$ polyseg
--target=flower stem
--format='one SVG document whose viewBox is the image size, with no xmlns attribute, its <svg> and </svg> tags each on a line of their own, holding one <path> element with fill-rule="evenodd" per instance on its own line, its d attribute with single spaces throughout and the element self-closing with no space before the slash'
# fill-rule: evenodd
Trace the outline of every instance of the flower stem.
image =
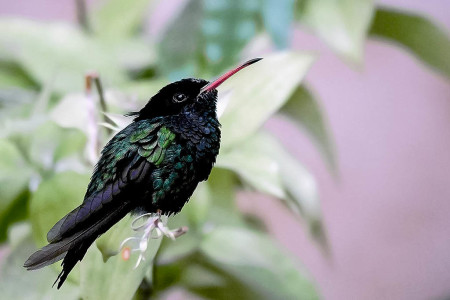
<svg viewBox="0 0 450 300">
<path fill-rule="evenodd" d="M 87 6 L 85 0 L 75 0 L 77 20 L 82 29 L 86 32 L 89 33 L 91 32 L 91 28 L 88 15 Z"/>
</svg>

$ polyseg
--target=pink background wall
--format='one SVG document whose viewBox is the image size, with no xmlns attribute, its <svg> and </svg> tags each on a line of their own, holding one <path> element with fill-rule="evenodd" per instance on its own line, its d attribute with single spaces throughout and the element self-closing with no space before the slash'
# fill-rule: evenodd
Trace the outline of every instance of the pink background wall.
<svg viewBox="0 0 450 300">
<path fill-rule="evenodd" d="M 252 197 L 242 199 L 242 208 L 260 207 L 258 214 L 266 216 L 277 238 L 301 259 L 316 279 L 325 299 L 443 299 L 450 296 L 450 82 L 433 72 L 405 51 L 382 42 L 372 40 L 367 43 L 364 67 L 359 71 L 351 69 L 343 63 L 313 36 L 298 31 L 294 35 L 295 49 L 319 49 L 322 55 L 307 76 L 307 81 L 319 97 L 327 116 L 337 147 L 340 172 L 339 180 L 332 179 L 319 154 L 306 136 L 300 133 L 282 131 L 275 123 L 275 131 L 279 132 L 289 147 L 318 179 L 325 221 L 332 248 L 332 257 L 327 259 L 309 240 L 301 225 L 269 199 Z M 17 15 L 46 20 L 75 20 L 73 1 L 44 0 L 32 1 L 12 1 L 0 0 L 1 15 Z M 385 0 L 378 3 L 405 8 L 431 16 L 449 32 L 450 27 L 450 0 Z M 280 224 L 280 213 L 284 221 Z"/>
<path fill-rule="evenodd" d="M 307 76 L 307 80 L 320 97 L 336 142 L 339 158 L 340 178 L 338 182 L 331 178 L 318 154 L 304 136 L 286 140 L 290 147 L 318 178 L 325 219 L 333 251 L 332 261 L 327 261 L 295 226 L 293 220 L 279 228 L 273 219 L 274 230 L 282 241 L 301 258 L 318 281 L 326 299 L 442 299 L 450 297 L 450 82 L 437 75 L 403 50 L 379 41 L 369 41 L 366 47 L 365 65 L 361 71 L 350 70 L 314 38 L 298 32 L 295 36 L 295 48 L 321 49 L 323 54 Z M 436 19 L 448 30 L 450 26 L 450 1 L 383 1 L 383 3 L 419 11 Z"/>
</svg>

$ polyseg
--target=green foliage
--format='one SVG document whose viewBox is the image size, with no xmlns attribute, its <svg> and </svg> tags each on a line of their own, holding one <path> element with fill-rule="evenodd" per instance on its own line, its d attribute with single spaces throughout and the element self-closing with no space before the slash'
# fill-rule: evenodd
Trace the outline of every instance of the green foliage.
<svg viewBox="0 0 450 300">
<path fill-rule="evenodd" d="M 370 25 L 374 9 L 373 0 L 300 0 L 298 5 L 297 16 L 300 21 L 308 27 L 329 45 L 335 51 L 351 62 L 361 63 L 363 56 L 363 49 L 366 35 Z"/>
<path fill-rule="evenodd" d="M 44 269 L 39 272 L 30 272 L 21 267 L 30 254 L 37 250 L 31 238 L 31 229 L 29 224 L 20 224 L 11 227 L 8 241 L 9 247 L 9 252 L 4 259 L 0 272 L 0 289 L 2 292 L 2 298 L 7 299 L 27 299 L 31 300 L 50 299 L 61 299 L 74 300 L 79 299 L 79 287 L 69 281 L 61 290 L 51 289 L 49 284 L 54 281 L 57 274 L 53 269 L 49 268 Z"/>
<path fill-rule="evenodd" d="M 82 175 L 70 171 L 68 172 L 60 173 L 45 181 L 41 184 L 32 197 L 29 210 L 31 211 L 30 219 L 33 230 L 33 236 L 38 246 L 42 247 L 47 244 L 47 233 L 59 219 L 63 217 L 69 212 L 78 206 L 84 194 L 84 190 L 90 180 L 88 174 Z M 68 279 L 70 281 L 80 283 L 78 267 L 76 267 L 74 271 L 69 274 Z M 57 263 L 51 266 L 59 272 L 63 269 Z"/>
<path fill-rule="evenodd" d="M 166 29 L 166 33 L 161 41 L 159 45 L 159 53 L 161 62 L 160 67 L 164 73 L 168 74 L 171 79 L 179 79 L 198 70 L 195 70 L 195 62 L 197 58 L 197 54 L 201 42 L 200 37 L 200 28 L 202 12 L 201 0 L 193 0 L 188 2 L 174 22 Z"/>
<path fill-rule="evenodd" d="M 279 167 L 276 161 L 277 159 L 274 153 L 268 152 L 266 147 L 260 149 L 260 147 L 265 141 L 263 137 L 259 134 L 254 134 L 254 135 L 230 151 L 223 152 L 218 158 L 216 165 L 218 167 L 228 169 L 236 172 L 243 181 L 257 190 L 278 198 L 284 198 L 286 194 L 282 186 Z M 252 157 L 252 159 L 247 158 Z"/>
<path fill-rule="evenodd" d="M 83 87 L 83 81 L 80 75 L 92 70 L 102 74 L 103 79 L 113 85 L 124 83 L 127 75 L 125 67 L 139 63 L 151 63 L 151 51 L 142 46 L 143 41 L 122 40 L 118 43 L 93 38 L 76 28 L 67 24 L 46 24 L 29 21 L 9 19 L 2 19 L 0 23 L 0 46 L 0 62 L 5 61 L 16 64 L 26 72 L 32 80 L 43 86 L 48 82 L 52 82 L 52 87 L 56 92 L 81 91 Z"/>
<path fill-rule="evenodd" d="M 334 146 L 321 109 L 313 94 L 304 86 L 300 84 L 280 111 L 280 114 L 295 125 L 307 131 L 315 142 L 330 166 L 330 169 L 335 172 L 337 171 L 337 165 Z"/>
<path fill-rule="evenodd" d="M 155 270 L 156 295 L 162 294 L 173 285 L 179 286 L 192 293 L 200 295 L 206 298 L 223 299 L 239 298 L 244 299 L 319 299 L 318 294 L 312 284 L 309 276 L 293 257 L 276 245 L 273 240 L 266 235 L 256 231 L 239 227 L 234 227 L 227 225 L 212 231 L 204 237 L 197 252 L 191 252 L 187 256 L 181 257 L 174 263 L 158 265 Z"/>
<path fill-rule="evenodd" d="M 244 283 L 253 292 L 258 295 L 258 299 L 274 299 L 278 298 L 287 299 L 317 299 L 319 298 L 309 278 L 304 273 L 301 267 L 293 268 L 295 261 L 288 253 L 278 248 L 271 239 L 264 235 L 250 230 L 244 230 L 239 228 L 223 227 L 212 232 L 206 236 L 200 248 L 201 251 L 210 262 Z"/>
<path fill-rule="evenodd" d="M 125 262 L 118 253 L 120 243 L 127 237 L 134 235 L 130 227 L 131 219 L 126 217 L 98 240 L 59 291 L 49 288 L 60 268 L 57 264 L 43 270 L 28 272 L 19 267 L 36 248 L 29 238 L 31 233 L 39 247 L 45 244 L 47 232 L 61 217 L 81 203 L 100 148 L 111 137 L 98 125 L 103 119 L 97 95 L 83 91 L 83 76 L 89 71 L 97 71 L 105 85 L 105 97 L 110 111 L 105 113 L 109 128 L 120 129 L 131 121 L 120 114 L 138 109 L 152 95 L 168 82 L 181 77 L 200 77 L 208 79 L 242 60 L 247 45 L 260 32 L 267 32 L 276 48 L 288 48 L 292 29 L 298 24 L 308 27 L 346 61 L 362 62 L 365 42 L 375 8 L 372 0 L 282 0 L 238 1 L 190 0 L 168 24 L 158 44 L 153 44 L 142 32 L 143 20 L 156 1 L 138 0 L 127 1 L 109 0 L 93 12 L 86 15 L 89 27 L 82 28 L 62 23 L 47 24 L 17 19 L 1 19 L 0 25 L 0 242 L 7 242 L 8 253 L 1 270 L 0 290 L 8 298 L 47 299 L 121 299 L 163 297 L 176 287 L 198 297 L 221 299 L 299 299 L 317 299 L 319 295 L 313 282 L 296 260 L 267 234 L 263 220 L 243 215 L 236 205 L 236 193 L 243 188 L 266 194 L 283 204 L 306 225 L 317 245 L 323 249 L 327 247 L 326 231 L 323 225 L 317 186 L 313 176 L 262 126 L 272 117 L 281 116 L 307 133 L 314 141 L 333 172 L 338 173 L 334 145 L 318 100 L 304 85 L 303 78 L 318 56 L 291 50 L 265 55 L 264 60 L 241 72 L 221 86 L 219 103 L 223 135 L 221 151 L 208 181 L 201 183 L 181 213 L 169 219 L 169 227 L 188 226 L 190 232 L 174 241 L 150 240 L 145 262 L 134 270 L 137 254 Z M 423 61 L 448 76 L 450 72 L 448 36 L 431 22 L 423 17 L 382 8 L 376 10 L 370 34 L 405 46 Z"/>
<path fill-rule="evenodd" d="M 81 295 L 83 299 L 131 299 L 141 283 L 152 264 L 152 261 L 158 250 L 161 239 L 150 241 L 149 248 L 146 253 L 146 261 L 134 269 L 137 259 L 137 255 L 133 256 L 127 261 L 123 260 L 120 255 L 117 255 L 121 242 L 130 235 L 131 218 L 127 217 L 111 228 L 111 230 L 100 238 L 97 242 L 97 248 L 91 246 L 80 265 L 81 277 L 80 285 L 81 289 Z M 102 258 L 102 256 L 107 259 L 105 262 Z"/>
<path fill-rule="evenodd" d="M 273 41 L 278 48 L 282 49 L 286 48 L 289 44 L 290 35 L 291 31 L 290 28 L 292 24 L 294 10 L 295 0 L 264 0 L 262 7 L 262 13 L 264 24 L 268 32 L 271 36 Z"/>
<path fill-rule="evenodd" d="M 33 195 L 30 205 L 30 209 L 33 213 L 30 217 L 34 237 L 37 243 L 41 247 L 47 243 L 46 235 L 48 231 L 55 223 L 69 212 L 78 206 L 83 196 L 83 191 L 89 182 L 89 174 L 82 175 L 70 171 L 57 174 L 51 178 L 42 183 Z"/>
<path fill-rule="evenodd" d="M 387 8 L 379 8 L 376 12 L 372 26 L 370 30 L 370 34 L 379 38 L 391 41 L 404 47 L 410 51 L 425 63 L 440 72 L 445 76 L 450 77 L 450 39 L 447 33 L 437 25 L 423 16 L 415 14 L 409 14 L 400 11 L 390 10 Z"/>
<path fill-rule="evenodd" d="M 2 159 L 0 162 L 0 185 L 10 187 L 7 189 L 2 189 L 0 192 L 0 196 L 2 200 L 0 208 L 2 212 L 10 203 L 14 199 L 23 191 L 27 184 L 30 176 L 29 171 L 26 170 L 27 164 L 14 144 L 6 140 L 0 140 L 0 156 Z"/>
<path fill-rule="evenodd" d="M 0 38 L 0 44 L 4 45 L 0 51 L 0 55 L 3 59 L 17 63 L 37 82 L 42 85 L 51 80 L 55 90 L 63 92 L 68 91 L 81 91 L 83 82 L 78 75 L 94 69 L 105 75 L 107 79 L 116 84 L 124 81 L 124 75 L 114 58 L 109 58 L 104 55 L 106 48 L 100 46 L 74 27 L 64 24 L 42 24 L 30 21 L 8 20 L 1 20 L 0 29 L 3 33 Z"/>
<path fill-rule="evenodd" d="M 256 17 L 258 10 L 257 0 L 242 1 L 238 0 L 225 1 L 207 0 L 190 0 L 175 20 L 169 27 L 160 45 L 161 68 L 173 80 L 189 76 L 194 72 L 200 73 L 215 74 L 235 63 L 240 52 L 246 44 L 256 33 Z M 208 62 L 206 71 L 204 61 Z"/>
<path fill-rule="evenodd" d="M 95 13 L 93 17 L 96 34 L 102 38 L 122 40 L 135 33 L 139 30 L 142 25 L 144 18 L 148 12 L 148 8 L 153 1 L 145 0 L 131 0 L 127 1 L 117 0 L 110 0 L 102 5 Z"/>
<path fill-rule="evenodd" d="M 267 119 L 283 106 L 295 89 L 300 83 L 315 58 L 308 54 L 292 52 L 283 52 L 266 57 L 261 63 L 255 64 L 251 71 L 247 70 L 243 71 L 238 77 L 232 77 L 223 84 L 219 89 L 220 91 L 232 88 L 232 92 L 226 109 L 220 121 L 223 126 L 221 147 L 226 149 L 236 145 L 240 142 L 244 141 L 263 125 Z M 274 74 L 282 74 L 282 76 L 274 76 Z M 258 74 L 257 78 L 254 74 Z"/>
<path fill-rule="evenodd" d="M 0 63 L 0 88 L 8 88 L 12 86 L 20 86 L 32 89 L 36 87 L 36 84 L 33 80 L 18 64 L 11 62 L 3 61 L 3 59 Z"/>
<path fill-rule="evenodd" d="M 26 216 L 26 212 L 24 209 L 28 194 L 28 184 L 31 175 L 31 171 L 26 162 L 15 145 L 7 140 L 0 140 L 0 187 L 9 187 L 0 189 L 0 241 L 5 241 L 7 233 L 8 226 Z"/>
<path fill-rule="evenodd" d="M 202 37 L 204 44 L 202 51 L 206 59 L 209 63 L 208 68 L 214 75 L 235 62 L 237 57 L 242 49 L 253 36 L 256 32 L 256 22 L 255 17 L 258 10 L 258 0 L 252 0 L 243 1 L 237 0 L 219 1 L 215 0 L 203 0 L 204 12 L 202 23 Z"/>
</svg>

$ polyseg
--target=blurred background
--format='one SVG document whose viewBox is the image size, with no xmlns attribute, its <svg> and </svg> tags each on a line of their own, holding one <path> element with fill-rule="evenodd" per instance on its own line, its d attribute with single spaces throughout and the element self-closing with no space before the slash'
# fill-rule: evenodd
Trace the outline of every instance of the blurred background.
<svg viewBox="0 0 450 300">
<path fill-rule="evenodd" d="M 203 299 L 448 299 L 450 295 L 450 129 L 450 39 L 450 2 L 441 0 L 341 0 L 293 0 L 215 1 L 209 0 L 1 1 L 0 38 L 0 287 L 7 299 L 109 298 L 114 299 Z M 170 81 L 192 76 L 210 79 L 250 57 L 265 57 L 263 61 L 239 74 L 220 89 L 224 139 L 216 170 L 178 216 L 169 221 L 169 226 L 188 225 L 192 231 L 175 242 L 156 241 L 148 256 L 150 262 L 162 244 L 152 266 L 135 270 L 115 256 L 102 263 L 131 231 L 126 219 L 116 234 L 106 234 L 88 253 L 80 267 L 60 292 L 50 288 L 59 267 L 33 272 L 21 270 L 26 257 L 45 242 L 45 234 L 56 221 L 80 203 L 99 150 L 113 132 L 130 121 L 120 115 L 143 106 L 149 97 Z M 89 71 L 98 73 L 103 91 L 85 89 L 85 76 Z"/>
</svg>

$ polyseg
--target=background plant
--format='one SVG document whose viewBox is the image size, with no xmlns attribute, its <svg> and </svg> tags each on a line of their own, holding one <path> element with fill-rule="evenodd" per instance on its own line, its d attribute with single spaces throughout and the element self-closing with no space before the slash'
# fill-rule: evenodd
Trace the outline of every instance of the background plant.
<svg viewBox="0 0 450 300">
<path fill-rule="evenodd" d="M 243 188 L 262 192 L 282 201 L 308 226 L 319 247 L 327 248 L 325 231 L 321 222 L 319 201 L 314 179 L 279 143 L 263 125 L 269 117 L 283 118 L 307 131 L 320 149 L 333 172 L 337 169 L 334 149 L 320 107 L 302 79 L 317 56 L 288 49 L 292 26 L 299 26 L 316 34 L 350 65 L 361 64 L 365 39 L 372 37 L 395 41 L 446 77 L 450 74 L 449 52 L 450 42 L 441 30 L 425 18 L 376 6 L 370 1 L 208 1 L 190 0 L 169 25 L 159 41 L 151 41 L 140 29 L 148 10 L 155 9 L 157 1 L 127 1 L 111 0 L 88 14 L 80 10 L 80 27 L 57 23 L 47 24 L 15 19 L 0 20 L 0 106 L 0 145 L 0 238 L 8 244 L 9 254 L 2 268 L 1 290 L 11 297 L 30 298 L 56 297 L 79 298 L 145 298 L 150 295 L 162 297 L 167 290 L 178 287 L 207 298 L 308 298 L 317 298 L 318 294 L 309 278 L 295 260 L 269 237 L 262 225 L 238 211 L 235 203 L 236 191 Z M 81 202 L 99 148 L 108 140 L 108 132 L 96 125 L 104 120 L 96 93 L 84 94 L 83 76 L 90 70 L 96 70 L 104 83 L 109 120 L 121 127 L 123 120 L 118 115 L 139 107 L 162 86 L 170 81 L 191 76 L 210 78 L 247 57 L 260 55 L 258 43 L 269 39 L 274 47 L 285 51 L 266 55 L 264 61 L 230 81 L 221 90 L 223 141 L 220 157 L 209 181 L 201 185 L 188 205 L 168 224 L 172 227 L 187 225 L 191 231 L 176 242 L 153 242 L 149 260 L 156 255 L 154 263 L 132 270 L 135 261 L 125 262 L 115 255 L 122 239 L 132 233 L 127 218 L 97 242 L 62 291 L 50 290 L 50 284 L 55 277 L 58 267 L 37 272 L 26 272 L 19 267 L 36 246 L 29 240 L 30 231 L 39 247 L 44 243 L 47 230 L 62 216 Z"/>
</svg>

